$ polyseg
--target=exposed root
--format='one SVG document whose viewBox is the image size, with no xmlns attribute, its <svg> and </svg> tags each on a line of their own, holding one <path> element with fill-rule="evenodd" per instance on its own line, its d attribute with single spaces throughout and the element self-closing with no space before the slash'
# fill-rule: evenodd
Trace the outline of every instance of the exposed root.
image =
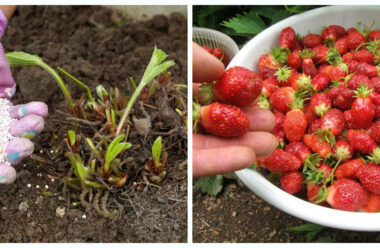
<svg viewBox="0 0 380 248">
<path fill-rule="evenodd" d="M 86 211 L 90 210 L 92 206 L 92 204 L 91 204 L 85 200 L 86 197 L 89 192 L 89 189 L 83 189 L 83 190 L 80 196 L 80 201 L 83 207 L 84 206 L 86 209 Z"/>
</svg>

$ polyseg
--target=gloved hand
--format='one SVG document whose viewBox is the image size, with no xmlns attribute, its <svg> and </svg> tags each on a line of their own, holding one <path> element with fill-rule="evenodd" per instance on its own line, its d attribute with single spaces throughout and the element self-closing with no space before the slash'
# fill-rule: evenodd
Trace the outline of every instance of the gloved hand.
<svg viewBox="0 0 380 248">
<path fill-rule="evenodd" d="M 9 132 L 13 137 L 5 144 L 0 144 L 0 183 L 8 184 L 13 182 L 16 178 L 16 171 L 12 166 L 19 163 L 23 159 L 33 153 L 34 145 L 30 140 L 42 130 L 44 126 L 44 121 L 43 117 L 46 117 L 48 112 L 48 108 L 46 104 L 42 102 L 31 102 L 24 105 L 18 105 L 12 106 L 10 102 L 9 112 L 10 117 L 15 119 L 9 124 Z M 16 85 L 12 77 L 10 68 L 6 60 L 2 44 L 0 42 L 0 98 L 10 98 L 15 94 Z M 0 39 L 1 39 L 5 31 L 7 24 L 7 19 L 0 9 Z M 0 125 L 0 129 L 5 127 Z"/>
</svg>

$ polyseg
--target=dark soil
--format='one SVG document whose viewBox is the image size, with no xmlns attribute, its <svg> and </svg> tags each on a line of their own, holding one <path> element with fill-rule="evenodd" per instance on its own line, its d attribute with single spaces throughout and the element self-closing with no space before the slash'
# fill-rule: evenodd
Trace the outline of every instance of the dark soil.
<svg viewBox="0 0 380 248">
<path fill-rule="evenodd" d="M 247 187 L 237 185 L 235 181 L 229 183 L 217 197 L 211 197 L 195 190 L 193 200 L 193 241 L 196 242 L 283 242 L 306 242 L 306 236 L 307 232 L 292 232 L 284 229 L 308 223 L 304 221 L 289 215 L 268 204 L 253 193 Z M 311 242 L 380 242 L 380 236 L 378 232 L 355 232 L 326 228 L 315 237 Z"/>
<path fill-rule="evenodd" d="M 186 130 L 180 117 L 174 112 L 173 99 L 180 95 L 173 85 L 177 83 L 185 84 L 187 80 L 187 20 L 179 14 L 173 14 L 169 17 L 157 16 L 148 21 L 138 22 L 121 19 L 119 14 L 100 6 L 93 7 L 47 6 L 26 6 L 18 8 L 10 22 L 2 42 L 6 51 L 19 50 L 38 55 L 54 68 L 60 66 L 87 84 L 93 93 L 97 85 L 102 84 L 105 88 L 118 87 L 123 94 L 128 95 L 133 91 L 127 78 L 133 77 L 138 83 L 148 63 L 155 45 L 166 52 L 177 64 L 169 70 L 173 77 L 172 83 L 159 88 L 154 96 L 147 102 L 156 108 L 144 108 L 151 119 L 152 127 L 148 133 L 138 134 L 133 124 L 128 139 L 134 146 L 128 151 L 133 159 L 127 169 L 131 172 L 130 178 L 126 185 L 121 188 L 111 188 L 106 207 L 120 210 L 120 214 L 112 219 L 105 219 L 92 209 L 85 210 L 81 205 L 73 207 L 71 203 L 78 198 L 79 192 L 72 189 L 64 190 L 63 180 L 69 172 L 70 166 L 62 151 L 55 151 L 62 143 L 62 137 L 72 126 L 66 119 L 66 107 L 64 98 L 52 77 L 38 67 L 11 68 L 18 87 L 14 102 L 19 103 L 38 100 L 46 102 L 49 106 L 49 116 L 46 121 L 45 129 L 35 140 L 35 154 L 50 162 L 38 162 L 30 158 L 16 166 L 18 177 L 14 184 L 0 186 L 0 242 L 186 242 L 187 230 L 187 185 L 187 142 Z M 139 171 L 147 162 L 150 155 L 151 144 L 158 135 L 162 135 L 165 142 L 164 146 L 169 154 L 168 163 L 168 174 L 165 180 L 156 187 L 149 187 L 140 193 L 132 183 L 142 181 Z M 78 99 L 85 91 L 63 76 L 74 99 Z M 143 104 L 136 103 L 131 115 L 140 118 L 144 117 Z M 64 211 L 63 217 L 56 217 L 56 211 Z M 186 92 L 182 96 L 186 104 Z"/>
</svg>

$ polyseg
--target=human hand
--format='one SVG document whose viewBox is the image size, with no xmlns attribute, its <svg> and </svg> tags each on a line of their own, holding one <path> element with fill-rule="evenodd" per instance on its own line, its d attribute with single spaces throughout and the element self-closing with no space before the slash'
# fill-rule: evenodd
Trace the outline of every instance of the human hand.
<svg viewBox="0 0 380 248">
<path fill-rule="evenodd" d="M 3 47 L 0 42 L 0 117 L 1 115 L 0 124 L 0 183 L 7 184 L 12 183 L 16 178 L 16 171 L 12 166 L 19 163 L 23 159 L 33 153 L 34 145 L 30 140 L 42 130 L 44 126 L 44 121 L 43 117 L 46 117 L 48 112 L 48 108 L 46 104 L 41 102 L 33 102 L 23 105 L 12 105 L 7 98 L 11 98 L 15 92 L 16 86 L 11 74 L 10 68 L 6 60 Z M 7 23 L 7 19 L 1 10 L 0 12 L 0 40 L 4 33 Z"/>
<path fill-rule="evenodd" d="M 218 174 L 223 174 L 245 168 L 251 165 L 255 162 L 256 157 L 266 156 L 272 153 L 277 146 L 277 139 L 270 133 L 275 125 L 275 116 L 268 110 L 256 108 L 249 108 L 244 110 L 248 117 L 250 125 L 248 133 L 238 138 L 228 139 L 216 137 L 211 135 L 193 134 L 193 176 L 197 177 Z M 223 74 L 224 66 L 219 60 L 205 51 L 198 44 L 193 43 L 193 82 L 210 82 L 216 80 Z M 198 90 L 200 83 L 193 83 L 193 92 Z"/>
</svg>

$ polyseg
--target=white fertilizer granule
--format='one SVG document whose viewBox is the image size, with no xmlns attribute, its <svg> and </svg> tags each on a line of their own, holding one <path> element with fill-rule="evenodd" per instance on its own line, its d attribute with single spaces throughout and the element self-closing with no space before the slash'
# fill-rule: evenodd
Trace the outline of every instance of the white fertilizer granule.
<svg viewBox="0 0 380 248">
<path fill-rule="evenodd" d="M 11 104 L 9 100 L 4 98 L 0 98 L 0 149 L 1 153 L 0 158 L 0 163 L 5 163 L 9 164 L 10 163 L 6 161 L 5 156 L 5 151 L 6 145 L 13 137 L 9 132 L 10 126 L 13 121 L 16 121 L 10 115 Z"/>
</svg>

